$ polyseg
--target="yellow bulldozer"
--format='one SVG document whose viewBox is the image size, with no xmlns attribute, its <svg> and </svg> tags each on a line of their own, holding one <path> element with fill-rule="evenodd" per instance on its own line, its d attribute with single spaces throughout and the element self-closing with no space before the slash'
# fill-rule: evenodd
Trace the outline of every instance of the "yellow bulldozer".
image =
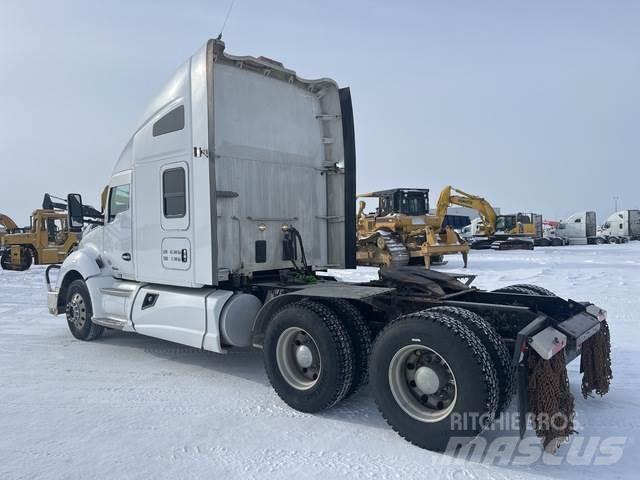
<svg viewBox="0 0 640 480">
<path fill-rule="evenodd" d="M 542 216 L 534 213 L 496 214 L 495 210 L 487 200 L 479 196 L 471 194 L 447 185 L 441 192 L 438 201 L 436 212 L 436 216 L 441 217 L 445 215 L 450 204 L 475 209 L 480 214 L 480 222 L 478 226 L 478 230 L 475 234 L 476 240 L 470 244 L 471 248 L 478 249 L 496 249 L 500 250 L 513 249 L 534 249 L 534 240 L 542 237 Z"/>
<path fill-rule="evenodd" d="M 29 269 L 32 264 L 43 265 L 61 263 L 66 257 L 79 243 L 81 236 L 81 232 L 70 228 L 64 200 L 45 194 L 43 202 L 43 208 L 33 211 L 29 227 L 20 228 L 7 215 L 0 215 L 0 224 L 4 223 L 6 231 L 0 238 L 0 265 L 4 270 L 23 271 Z M 97 217 L 102 215 L 91 207 L 85 206 L 90 217 Z M 57 202 L 52 199 L 61 200 Z"/>
<path fill-rule="evenodd" d="M 357 198 L 377 198 L 378 204 L 375 212 L 365 213 L 366 203 L 361 199 L 357 216 L 358 236 L 357 260 L 359 265 L 394 267 L 418 262 L 423 263 L 428 268 L 433 264 L 443 264 L 444 255 L 461 254 L 466 268 L 469 247 L 450 226 L 443 226 L 444 217 L 429 214 L 429 189 L 398 188 L 361 194 Z"/>
</svg>

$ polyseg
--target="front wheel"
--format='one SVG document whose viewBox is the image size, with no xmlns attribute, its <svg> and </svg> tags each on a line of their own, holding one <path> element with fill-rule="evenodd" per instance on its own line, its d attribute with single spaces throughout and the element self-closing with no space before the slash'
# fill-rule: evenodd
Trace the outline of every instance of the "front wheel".
<svg viewBox="0 0 640 480">
<path fill-rule="evenodd" d="M 33 251 L 29 248 L 22 248 L 20 254 L 20 263 L 18 264 L 12 263 L 11 249 L 9 248 L 3 252 L 0 262 L 1 265 L 4 270 L 20 271 L 24 271 L 29 269 L 33 262 Z"/>
<path fill-rule="evenodd" d="M 101 336 L 104 331 L 104 327 L 93 323 L 92 318 L 93 314 L 91 300 L 86 284 L 83 280 L 75 280 L 70 285 L 67 291 L 66 300 L 66 315 L 69 329 L 74 337 L 78 339 L 88 341 L 93 340 Z"/>
<path fill-rule="evenodd" d="M 435 451 L 443 451 L 466 442 L 476 436 L 493 421 L 497 407 L 499 390 L 495 367 L 484 345 L 470 329 L 457 320 L 441 313 L 427 310 L 401 317 L 386 327 L 379 335 L 374 344 L 370 368 L 373 374 L 370 381 L 376 402 L 385 419 L 401 436 L 419 447 Z"/>
</svg>

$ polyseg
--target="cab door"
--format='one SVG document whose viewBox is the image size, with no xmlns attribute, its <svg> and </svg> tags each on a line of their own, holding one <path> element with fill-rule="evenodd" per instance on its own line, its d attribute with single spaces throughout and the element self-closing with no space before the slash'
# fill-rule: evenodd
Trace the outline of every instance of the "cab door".
<svg viewBox="0 0 640 480">
<path fill-rule="evenodd" d="M 109 186 L 107 202 L 107 208 L 105 214 L 103 249 L 103 257 L 107 264 L 111 267 L 113 276 L 119 278 L 135 280 L 135 263 L 133 255 L 132 221 L 131 198 L 131 172 L 125 172 L 113 176 Z"/>
</svg>

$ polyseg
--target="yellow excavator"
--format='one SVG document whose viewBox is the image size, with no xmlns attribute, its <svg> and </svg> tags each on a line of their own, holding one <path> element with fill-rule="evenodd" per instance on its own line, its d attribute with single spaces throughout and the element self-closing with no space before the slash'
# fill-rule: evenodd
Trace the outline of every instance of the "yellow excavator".
<svg viewBox="0 0 640 480">
<path fill-rule="evenodd" d="M 534 213 L 521 213 L 501 215 L 496 214 L 495 210 L 487 200 L 479 196 L 471 194 L 447 185 L 441 192 L 437 203 L 436 214 L 437 218 L 444 218 L 450 205 L 455 205 L 475 209 L 480 214 L 480 223 L 477 236 L 482 238 L 471 243 L 471 248 L 478 249 L 486 249 L 490 248 L 499 250 L 514 249 L 533 249 L 535 239 L 542 237 L 542 216 Z"/>
<path fill-rule="evenodd" d="M 427 269 L 433 264 L 444 264 L 444 255 L 461 254 L 466 268 L 469 246 L 450 226 L 443 227 L 443 218 L 429 214 L 429 189 L 398 188 L 361 194 L 357 198 L 374 198 L 379 201 L 375 213 L 365 213 L 366 203 L 361 199 L 357 216 L 358 236 L 357 260 L 359 265 L 393 267 L 406 265 L 417 262 L 423 263 Z"/>
</svg>

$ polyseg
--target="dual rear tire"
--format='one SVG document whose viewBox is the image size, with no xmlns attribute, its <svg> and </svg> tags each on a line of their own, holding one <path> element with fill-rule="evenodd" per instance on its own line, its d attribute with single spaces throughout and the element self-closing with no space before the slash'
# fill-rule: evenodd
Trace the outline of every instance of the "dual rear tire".
<svg viewBox="0 0 640 480">
<path fill-rule="evenodd" d="M 522 294 L 526 295 L 547 296 L 556 297 L 556 294 L 546 288 L 535 285 L 529 284 L 515 284 L 509 286 L 500 288 L 493 291 L 495 293 L 501 293 Z"/>
<path fill-rule="evenodd" d="M 465 443 L 476 436 L 492 423 L 497 413 L 511 398 L 511 370 L 493 357 L 493 345 L 486 343 L 497 339 L 485 333 L 491 326 L 470 311 L 448 307 L 439 307 L 403 316 L 387 326 L 376 339 L 369 367 L 377 374 L 371 378 L 372 391 L 379 409 L 392 428 L 408 441 L 420 447 L 434 451 L 444 451 Z M 477 320 L 484 325 L 473 325 Z"/>
<path fill-rule="evenodd" d="M 265 368 L 276 393 L 290 406 L 300 411 L 314 413 L 331 407 L 350 395 L 366 382 L 368 370 L 376 373 L 370 379 L 371 389 L 379 409 L 392 428 L 411 443 L 430 450 L 441 451 L 454 446 L 451 441 L 463 443 L 474 437 L 493 422 L 495 416 L 507 406 L 512 396 L 512 374 L 509 353 L 504 343 L 492 326 L 474 313 L 461 308 L 439 307 L 403 316 L 388 325 L 380 332 L 371 348 L 370 331 L 361 314 L 353 305 L 343 301 L 318 301 L 304 300 L 284 306 L 273 316 L 265 332 L 264 351 Z"/>
<path fill-rule="evenodd" d="M 334 300 L 323 302 L 303 300 L 285 306 L 275 313 L 266 329 L 263 347 L 265 370 L 274 389 L 284 402 L 296 410 L 308 413 L 320 412 L 333 406 L 354 393 L 367 382 L 368 374 L 367 362 L 371 346 L 371 332 L 358 309 L 344 300 Z"/>
</svg>

